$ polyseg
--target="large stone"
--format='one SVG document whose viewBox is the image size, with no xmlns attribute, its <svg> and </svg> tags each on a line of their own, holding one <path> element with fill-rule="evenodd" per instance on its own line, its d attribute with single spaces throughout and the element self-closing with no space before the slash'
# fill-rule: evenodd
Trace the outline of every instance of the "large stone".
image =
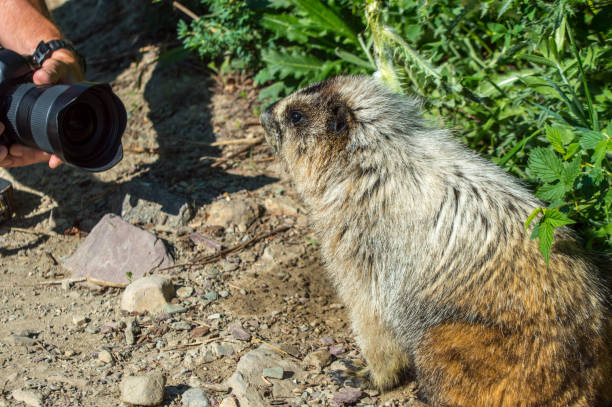
<svg viewBox="0 0 612 407">
<path fill-rule="evenodd" d="M 175 295 L 174 287 L 170 279 L 164 276 L 158 275 L 153 275 L 138 279 L 127 286 L 122 296 L 121 303 L 121 309 L 130 312 L 143 312 L 147 311 L 151 313 L 161 312 L 168 303 Z"/>
<path fill-rule="evenodd" d="M 203 390 L 199 388 L 190 388 L 183 393 L 181 398 L 183 407 L 210 407 L 210 402 L 207 396 Z"/>
<path fill-rule="evenodd" d="M 293 390 L 297 387 L 293 381 L 301 382 L 306 379 L 306 374 L 298 362 L 283 357 L 278 351 L 271 347 L 264 344 L 242 356 L 233 375 L 227 380 L 227 385 L 232 388 L 232 393 L 236 398 L 240 406 L 259 407 L 267 406 L 268 404 L 259 393 L 258 389 L 266 387 L 270 384 L 265 382 L 263 376 L 263 369 L 274 368 L 281 368 L 285 373 L 286 380 L 278 380 L 274 379 L 273 393 L 273 397 L 278 398 L 288 398 L 295 397 Z"/>
<path fill-rule="evenodd" d="M 71 257 L 64 263 L 64 267 L 71 271 L 77 277 L 87 277 L 92 280 L 113 284 L 129 284 L 130 278 L 137 279 L 152 270 L 173 265 L 174 261 L 167 251 L 162 240 L 150 233 L 130 224 L 113 214 L 107 214 L 99 222 Z"/>
<path fill-rule="evenodd" d="M 121 215 L 123 219 L 129 222 L 135 222 L 148 223 L 170 227 L 177 227 L 186 225 L 193 215 L 193 211 L 188 202 L 183 198 L 174 195 L 168 192 L 163 188 L 143 182 L 128 183 L 122 190 L 125 194 L 121 209 Z"/>
<path fill-rule="evenodd" d="M 123 378 L 120 385 L 121 397 L 121 401 L 130 405 L 151 406 L 156 406 L 161 404 L 164 399 L 164 388 L 166 379 L 164 375 L 160 373 L 154 373 L 146 376 L 127 376 Z"/>
<path fill-rule="evenodd" d="M 207 223 L 210 225 L 218 225 L 226 227 L 234 225 L 239 225 L 248 226 L 258 217 L 258 209 L 256 206 L 245 200 L 234 199 L 229 201 L 225 200 L 220 200 L 212 203 L 209 207 L 207 212 L 208 214 Z"/>
<path fill-rule="evenodd" d="M 19 402 L 22 402 L 29 406 L 36 407 L 42 407 L 43 403 L 43 398 L 42 394 L 36 391 L 32 390 L 23 390 L 14 390 L 11 394 L 14 399 Z"/>
</svg>

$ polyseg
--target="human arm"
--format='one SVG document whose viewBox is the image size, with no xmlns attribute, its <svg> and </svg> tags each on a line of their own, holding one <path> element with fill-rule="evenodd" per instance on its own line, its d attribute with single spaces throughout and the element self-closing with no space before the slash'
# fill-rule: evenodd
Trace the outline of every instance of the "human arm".
<svg viewBox="0 0 612 407">
<path fill-rule="evenodd" d="M 47 42 L 56 39 L 63 39 L 60 30 L 53 22 L 44 0 L 0 0 L 0 43 L 3 47 L 24 55 L 32 54 L 39 42 L 43 41 Z M 51 54 L 50 58 L 46 59 L 40 68 L 34 72 L 33 81 L 36 85 L 53 84 L 58 82 L 70 84 L 82 81 L 84 77 L 77 55 L 73 51 L 66 49 L 58 49 Z M 39 150 L 16 144 L 14 144 L 8 148 L 0 145 L 0 167 L 13 167 L 48 161 L 51 168 L 55 168 L 61 164 L 59 157 Z M 2 124 L 0 133 L 5 128 Z"/>
</svg>

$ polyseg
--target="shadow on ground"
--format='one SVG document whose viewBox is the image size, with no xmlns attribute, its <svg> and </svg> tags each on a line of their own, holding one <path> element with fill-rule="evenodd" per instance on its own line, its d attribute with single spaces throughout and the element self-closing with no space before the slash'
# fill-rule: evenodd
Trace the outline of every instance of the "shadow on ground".
<svg viewBox="0 0 612 407">
<path fill-rule="evenodd" d="M 189 58 L 178 61 L 168 51 L 179 47 L 175 31 L 177 16 L 168 4 L 122 0 L 50 0 L 54 17 L 66 37 L 72 40 L 88 62 L 87 81 L 110 82 L 128 110 L 128 124 L 123 140 L 125 151 L 123 162 L 106 173 L 92 174 L 65 165 L 51 172 L 44 164 L 29 167 L 10 169 L 10 174 L 18 181 L 42 195 L 20 192 L 16 194 L 17 217 L 10 222 L 11 226 L 30 227 L 50 217 L 50 210 L 40 210 L 32 216 L 33 209 L 44 207 L 44 194 L 59 204 L 53 209 L 54 229 L 57 233 L 75 225 L 88 230 L 107 212 L 119 213 L 127 193 L 135 200 L 145 189 L 149 201 L 161 192 L 167 198 L 169 192 L 181 202 L 187 201 L 197 208 L 222 193 L 256 189 L 277 180 L 263 175 L 251 177 L 235 175 L 209 165 L 221 151 L 209 144 L 215 140 L 212 129 L 210 107 L 210 79 L 199 62 Z M 156 155 L 137 153 L 142 148 L 156 150 Z M 162 209 L 170 213 L 181 205 L 167 205 Z"/>
</svg>

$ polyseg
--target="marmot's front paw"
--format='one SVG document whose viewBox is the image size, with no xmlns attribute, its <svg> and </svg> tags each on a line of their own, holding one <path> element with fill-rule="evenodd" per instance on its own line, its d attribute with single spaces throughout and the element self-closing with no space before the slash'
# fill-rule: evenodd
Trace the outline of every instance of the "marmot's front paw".
<svg viewBox="0 0 612 407">
<path fill-rule="evenodd" d="M 335 370 L 330 372 L 332 382 L 336 383 L 340 386 L 345 386 L 364 389 L 373 387 L 370 378 L 370 370 L 362 359 L 342 359 L 341 362 L 345 365 L 346 369 L 340 370 Z"/>
</svg>

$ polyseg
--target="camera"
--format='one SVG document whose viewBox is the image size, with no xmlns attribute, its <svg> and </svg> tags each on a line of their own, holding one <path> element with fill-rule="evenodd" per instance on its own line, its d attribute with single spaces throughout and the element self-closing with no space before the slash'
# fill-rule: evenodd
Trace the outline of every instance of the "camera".
<svg viewBox="0 0 612 407">
<path fill-rule="evenodd" d="M 107 170 L 122 160 L 123 153 L 121 138 L 126 127 L 127 115 L 123 104 L 106 83 L 83 82 L 72 85 L 53 85 L 37 86 L 32 83 L 33 70 L 28 59 L 12 50 L 0 49 L 0 120 L 5 126 L 5 130 L 0 136 L 0 144 L 8 146 L 14 143 L 18 143 L 58 155 L 64 161 L 81 169 L 95 172 Z"/>
</svg>

